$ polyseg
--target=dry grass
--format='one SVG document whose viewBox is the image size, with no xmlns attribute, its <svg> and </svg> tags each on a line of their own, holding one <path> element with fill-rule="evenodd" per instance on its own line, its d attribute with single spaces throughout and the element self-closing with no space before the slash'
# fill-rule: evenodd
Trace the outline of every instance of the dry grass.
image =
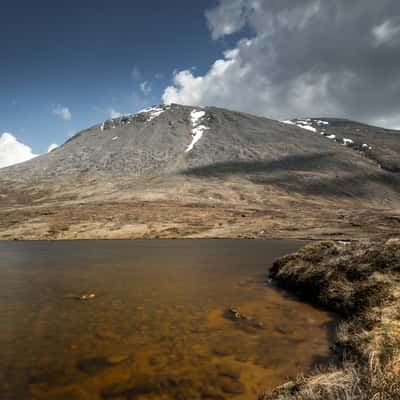
<svg viewBox="0 0 400 400">
<path fill-rule="evenodd" d="M 279 284 L 296 292 L 301 296 L 341 313 L 344 318 L 338 329 L 336 347 L 341 360 L 340 366 L 327 366 L 315 372 L 310 376 L 299 377 L 296 381 L 288 383 L 261 397 L 262 400 L 400 400 L 400 239 L 392 239 L 383 243 L 368 243 L 340 244 L 333 242 L 323 242 L 307 246 L 296 254 L 282 258 L 275 263 L 272 274 Z"/>
</svg>

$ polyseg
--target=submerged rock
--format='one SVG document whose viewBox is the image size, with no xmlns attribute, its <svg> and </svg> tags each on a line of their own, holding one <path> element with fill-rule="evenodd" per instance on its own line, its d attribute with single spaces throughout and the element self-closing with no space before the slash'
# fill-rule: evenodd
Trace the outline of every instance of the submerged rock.
<svg viewBox="0 0 400 400">
<path fill-rule="evenodd" d="M 218 375 L 220 376 L 224 376 L 232 379 L 236 379 L 236 380 L 240 378 L 240 374 L 241 374 L 239 369 L 227 364 L 218 364 L 217 367 Z"/>
<path fill-rule="evenodd" d="M 148 398 L 145 396 L 152 396 L 160 394 L 167 394 L 176 399 L 189 400 L 198 398 L 198 394 L 196 386 L 192 380 L 175 376 L 165 375 L 160 375 L 153 377 L 147 376 L 137 377 L 124 381 L 115 383 L 104 388 L 101 392 L 102 399 L 126 397 L 130 399 L 143 398 Z"/>
<path fill-rule="evenodd" d="M 243 318 L 243 316 L 240 311 L 234 308 L 229 308 L 231 309 L 226 310 L 225 315 L 228 319 L 235 320 L 239 320 Z"/>
<path fill-rule="evenodd" d="M 89 293 L 87 294 L 83 294 L 77 297 L 77 300 L 85 301 L 90 300 L 94 300 L 92 299 L 96 298 L 96 294 L 94 293 Z"/>
<path fill-rule="evenodd" d="M 223 391 L 224 392 L 228 394 L 236 394 L 236 395 L 245 393 L 245 386 L 239 381 L 226 378 L 223 382 L 222 381 L 221 387 Z"/>
<path fill-rule="evenodd" d="M 232 348 L 232 346 L 228 344 L 224 345 L 223 343 L 218 343 L 212 346 L 212 352 L 216 355 L 222 357 L 224 357 L 232 355 L 234 351 Z"/>
<path fill-rule="evenodd" d="M 96 335 L 99 339 L 108 340 L 120 340 L 121 338 L 122 337 L 118 334 L 112 331 L 108 330 L 102 330 L 97 332 L 96 331 Z"/>
<path fill-rule="evenodd" d="M 121 355 L 114 355 L 107 357 L 107 362 L 111 364 L 111 365 L 115 365 L 120 364 L 128 360 L 129 358 L 129 356 L 124 354 L 119 354 Z"/>
<path fill-rule="evenodd" d="M 201 396 L 201 400 L 225 400 L 226 398 L 214 389 L 207 387 L 202 390 Z"/>
<path fill-rule="evenodd" d="M 155 394 L 159 392 L 159 386 L 155 385 L 150 382 L 144 382 L 140 383 L 133 381 L 126 381 L 113 384 L 105 388 L 101 392 L 101 396 L 103 399 L 124 397 L 128 397 L 129 399 L 133 399 L 140 396 Z"/>
<path fill-rule="evenodd" d="M 161 363 L 160 360 L 156 357 L 155 356 L 151 356 L 148 360 L 150 366 L 156 366 L 160 364 Z"/>
<path fill-rule="evenodd" d="M 53 369 L 49 366 L 40 366 L 42 367 L 35 368 L 30 371 L 28 380 L 29 384 L 42 384 L 44 383 L 50 385 L 62 385 L 69 384 L 74 381 L 74 376 L 67 374 L 65 370 L 61 369 Z"/>
<path fill-rule="evenodd" d="M 286 335 L 291 334 L 293 331 L 286 325 L 281 324 L 276 326 L 275 325 L 275 330 L 279 333 Z"/>
<path fill-rule="evenodd" d="M 94 357 L 96 358 L 91 358 L 79 360 L 76 365 L 79 370 L 88 374 L 93 375 L 98 373 L 111 366 L 112 365 L 108 362 L 106 357 Z"/>
<path fill-rule="evenodd" d="M 124 362 L 128 360 L 130 356 L 124 355 L 114 355 L 107 357 L 97 357 L 82 359 L 78 361 L 76 365 L 78 369 L 90 375 L 94 375 L 101 372 L 106 369 L 115 366 Z"/>
<path fill-rule="evenodd" d="M 257 320 L 255 317 L 246 315 L 241 312 L 235 308 L 228 308 L 224 313 L 225 318 L 235 322 L 235 326 L 249 333 L 254 333 L 260 329 L 264 329 L 264 325 L 263 322 Z"/>
<path fill-rule="evenodd" d="M 84 400 L 85 396 L 80 392 L 76 390 L 72 389 L 67 389 L 63 391 L 57 391 L 56 393 L 52 394 L 46 394 L 46 400 L 80 400 L 80 399 Z"/>
</svg>

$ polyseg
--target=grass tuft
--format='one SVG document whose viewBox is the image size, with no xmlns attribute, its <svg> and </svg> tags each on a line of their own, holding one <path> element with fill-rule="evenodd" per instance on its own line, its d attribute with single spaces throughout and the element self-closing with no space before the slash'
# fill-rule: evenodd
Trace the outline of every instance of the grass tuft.
<svg viewBox="0 0 400 400">
<path fill-rule="evenodd" d="M 276 261 L 271 271 L 271 275 L 279 285 L 293 291 L 305 299 L 317 303 L 341 314 L 343 318 L 337 330 L 336 347 L 340 357 L 340 365 L 321 367 L 309 376 L 303 376 L 261 396 L 260 400 L 400 400 L 400 239 L 395 238 L 381 243 L 364 242 L 347 244 L 330 241 L 311 244 L 294 254 L 282 258 Z"/>
</svg>

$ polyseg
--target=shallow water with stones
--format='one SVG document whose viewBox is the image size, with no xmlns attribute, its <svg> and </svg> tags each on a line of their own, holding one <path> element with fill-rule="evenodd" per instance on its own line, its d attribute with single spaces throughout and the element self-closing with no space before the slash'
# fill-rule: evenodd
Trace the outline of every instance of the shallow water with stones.
<svg viewBox="0 0 400 400">
<path fill-rule="evenodd" d="M 313 366 L 316 361 L 329 357 L 329 338 L 332 315 L 291 298 L 269 285 L 267 279 L 268 270 L 275 258 L 296 250 L 305 243 L 294 241 L 202 240 L 163 240 L 123 241 L 0 242 L 0 399 L 118 399 L 191 400 L 256 399 L 259 393 L 280 384 Z M 85 301 L 78 299 L 80 295 L 94 293 L 96 298 Z"/>
</svg>

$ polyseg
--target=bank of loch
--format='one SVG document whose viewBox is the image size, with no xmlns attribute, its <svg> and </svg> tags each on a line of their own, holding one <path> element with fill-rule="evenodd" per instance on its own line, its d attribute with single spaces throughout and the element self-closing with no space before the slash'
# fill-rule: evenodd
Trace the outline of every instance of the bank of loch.
<svg viewBox="0 0 400 400">
<path fill-rule="evenodd" d="M 343 319 L 338 329 L 336 344 L 336 350 L 340 358 L 340 366 L 328 366 L 311 376 L 299 378 L 275 389 L 272 393 L 262 395 L 261 400 L 337 400 L 341 399 L 362 400 L 400 400 L 400 238 L 378 243 L 372 242 L 347 243 L 327 241 L 308 245 L 298 252 L 279 259 L 275 262 L 270 274 L 277 284 L 297 294 L 301 297 L 335 311 L 342 315 Z"/>
</svg>

